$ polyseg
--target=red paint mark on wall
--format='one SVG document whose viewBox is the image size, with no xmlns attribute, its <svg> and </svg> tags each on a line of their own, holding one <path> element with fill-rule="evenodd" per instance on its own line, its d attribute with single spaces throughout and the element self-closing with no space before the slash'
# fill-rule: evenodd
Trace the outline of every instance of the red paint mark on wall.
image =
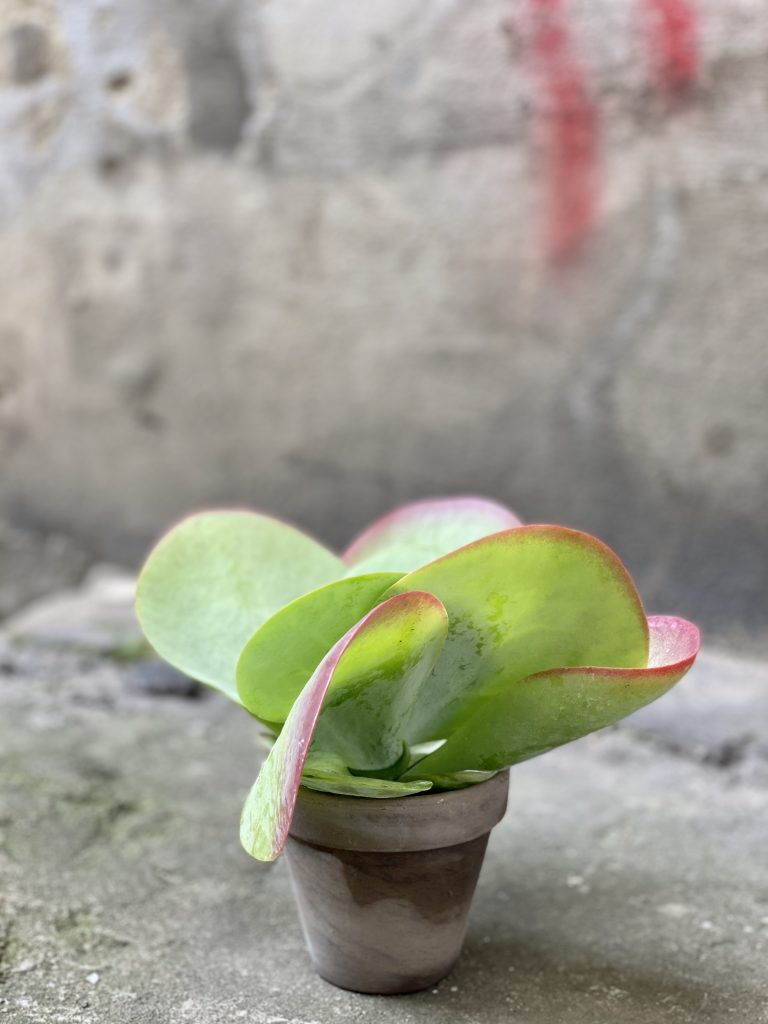
<svg viewBox="0 0 768 1024">
<path fill-rule="evenodd" d="M 679 94 L 693 84 L 697 76 L 699 60 L 698 21 L 696 9 L 691 0 L 643 0 L 647 16 L 652 67 L 658 84 L 668 94 Z"/>
<path fill-rule="evenodd" d="M 570 25 L 568 0 L 527 0 L 526 50 L 537 86 L 535 125 L 543 146 L 547 184 L 546 247 L 551 258 L 557 262 L 569 257 L 579 249 L 597 220 L 600 192 L 600 147 L 601 129 L 598 108 L 589 87 L 588 74 L 580 58 L 576 39 Z M 636 0 L 644 20 L 652 75 L 657 88 L 668 96 L 681 96 L 696 82 L 700 63 L 698 17 L 695 0 Z M 514 24 L 508 26 L 513 45 L 517 35 Z"/>
<path fill-rule="evenodd" d="M 569 26 L 565 0 L 528 0 L 532 24 L 531 50 L 540 87 L 539 127 L 544 139 L 549 180 L 549 209 L 547 217 L 547 247 L 552 259 L 560 260 L 571 255 L 581 244 L 596 219 L 599 184 L 599 120 L 596 106 L 589 92 L 586 74 L 579 59 Z"/>
</svg>

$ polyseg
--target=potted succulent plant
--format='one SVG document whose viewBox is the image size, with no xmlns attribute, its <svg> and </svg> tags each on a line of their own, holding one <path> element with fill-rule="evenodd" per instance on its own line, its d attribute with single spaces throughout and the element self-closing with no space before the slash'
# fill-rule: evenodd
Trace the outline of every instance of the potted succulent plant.
<svg viewBox="0 0 768 1024">
<path fill-rule="evenodd" d="M 137 612 L 148 640 L 168 662 L 240 703 L 260 724 L 272 747 L 244 804 L 240 834 L 243 847 L 258 860 L 273 861 L 285 846 L 308 949 L 321 975 L 344 988 L 379 993 L 415 991 L 445 976 L 460 952 L 470 904 L 490 831 L 506 810 L 508 767 L 614 722 L 660 696 L 685 674 L 698 652 L 698 629 L 679 617 L 646 616 L 635 586 L 616 554 L 591 535 L 556 525 L 523 525 L 510 510 L 478 497 L 421 501 L 397 510 L 371 526 L 339 556 L 286 523 L 249 511 L 207 511 L 186 519 L 164 536 L 151 553 L 138 581 Z"/>
</svg>

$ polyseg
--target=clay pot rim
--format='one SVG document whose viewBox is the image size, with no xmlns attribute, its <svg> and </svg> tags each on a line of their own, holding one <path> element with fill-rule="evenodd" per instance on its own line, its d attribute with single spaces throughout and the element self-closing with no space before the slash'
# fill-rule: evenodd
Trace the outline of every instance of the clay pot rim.
<svg viewBox="0 0 768 1024">
<path fill-rule="evenodd" d="M 467 842 L 490 831 L 502 818 L 506 809 L 510 770 L 506 769 L 484 782 L 463 789 L 444 792 L 419 794 L 389 799 L 376 799 L 324 793 L 300 787 L 290 833 L 292 838 L 320 847 L 373 852 L 400 852 L 435 849 Z"/>
</svg>

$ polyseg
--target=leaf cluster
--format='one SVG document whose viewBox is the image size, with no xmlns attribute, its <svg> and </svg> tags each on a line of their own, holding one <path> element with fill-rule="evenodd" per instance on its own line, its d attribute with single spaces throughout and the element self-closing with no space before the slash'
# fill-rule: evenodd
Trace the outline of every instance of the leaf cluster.
<svg viewBox="0 0 768 1024">
<path fill-rule="evenodd" d="M 698 648 L 698 630 L 685 620 L 661 616 L 647 618 L 633 581 L 615 554 L 595 537 L 559 526 L 525 525 L 508 509 L 481 498 L 453 498 L 408 504 L 373 524 L 339 556 L 299 530 L 269 516 L 241 510 L 201 512 L 183 521 L 162 538 L 149 556 L 138 582 L 137 611 L 146 637 L 161 656 L 192 677 L 217 688 L 263 723 L 275 741 L 242 810 L 241 839 L 245 848 L 259 859 L 275 859 L 285 842 L 299 785 L 336 794 L 382 799 L 473 785 L 497 771 L 612 723 L 662 695 L 689 670 Z"/>
</svg>

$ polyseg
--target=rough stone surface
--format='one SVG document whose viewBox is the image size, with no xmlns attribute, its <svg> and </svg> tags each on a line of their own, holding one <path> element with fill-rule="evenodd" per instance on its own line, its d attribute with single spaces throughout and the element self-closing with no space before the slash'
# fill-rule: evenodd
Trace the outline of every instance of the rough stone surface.
<svg viewBox="0 0 768 1024">
<path fill-rule="evenodd" d="M 595 736 L 514 769 L 507 817 L 495 831 L 476 897 L 465 952 L 453 973 L 432 992 L 391 999 L 357 996 L 334 989 L 314 976 L 304 952 L 284 864 L 258 865 L 237 846 L 237 811 L 259 763 L 255 730 L 248 716 L 215 695 L 196 701 L 140 695 L 125 684 L 126 667 L 97 658 L 12 645 L 6 637 L 0 650 L 0 1018 L 37 1024 L 233 1024 L 331 1024 L 337 1020 L 392 1024 L 507 1024 L 511 1020 L 536 1024 L 719 1024 L 768 1022 L 768 864 L 765 853 L 768 800 L 768 758 L 758 742 L 736 763 L 718 756 L 725 742 L 761 731 L 768 712 L 768 668 L 722 654 L 707 655 L 678 690 L 621 728 Z"/>
<path fill-rule="evenodd" d="M 93 567 L 79 587 L 48 594 L 27 605 L 20 611 L 5 620 L 3 627 L 13 641 L 55 647 L 73 648 L 94 653 L 129 653 L 142 646 L 143 637 L 134 610 L 135 588 L 135 575 L 113 566 L 100 564 Z"/>
<path fill-rule="evenodd" d="M 732 768 L 735 773 L 754 770 L 761 760 L 768 761 L 768 668 L 765 662 L 750 661 L 721 654 L 709 653 L 706 660 L 706 670 L 683 682 L 666 701 L 653 703 L 633 716 L 625 725 L 642 736 L 654 738 L 671 752 L 684 752 L 706 763 Z"/>
<path fill-rule="evenodd" d="M 0 509 L 30 524 L 70 530 L 109 557 L 133 559 L 168 520 L 201 503 L 246 502 L 286 515 L 337 543 L 391 503 L 432 492 L 478 490 L 509 500 L 529 519 L 562 521 L 598 532 L 628 561 L 653 609 L 686 612 L 726 636 L 757 637 L 768 592 L 765 522 L 768 360 L 764 331 L 768 150 L 758 129 L 768 115 L 768 9 L 764 0 L 696 0 L 701 64 L 696 87 L 674 101 L 655 90 L 636 0 L 583 0 L 568 5 L 570 31 L 601 121 L 600 219 L 580 261 L 557 274 L 544 259 L 540 229 L 550 202 L 541 146 L 548 105 L 531 58 L 530 5 L 522 0 L 323 0 L 164 0 L 5 0 L 0 9 Z"/>
</svg>

